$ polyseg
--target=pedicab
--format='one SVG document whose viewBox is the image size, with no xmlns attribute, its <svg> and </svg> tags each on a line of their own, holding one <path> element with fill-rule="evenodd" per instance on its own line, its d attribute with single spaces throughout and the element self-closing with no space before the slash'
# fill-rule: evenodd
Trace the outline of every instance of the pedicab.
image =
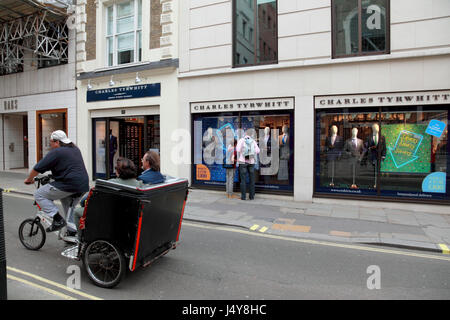
<svg viewBox="0 0 450 320">
<path fill-rule="evenodd" d="M 143 187 L 133 187 L 105 180 L 97 180 L 95 186 L 90 191 L 85 206 L 83 216 L 80 220 L 80 244 L 70 252 L 62 253 L 67 257 L 73 256 L 82 261 L 89 278 L 95 285 L 105 288 L 115 287 L 123 278 L 127 269 L 132 272 L 139 267 L 146 267 L 176 247 L 179 241 L 184 209 L 188 193 L 188 183 L 187 179 L 167 177 L 164 183 L 153 185 L 143 185 Z"/>
</svg>

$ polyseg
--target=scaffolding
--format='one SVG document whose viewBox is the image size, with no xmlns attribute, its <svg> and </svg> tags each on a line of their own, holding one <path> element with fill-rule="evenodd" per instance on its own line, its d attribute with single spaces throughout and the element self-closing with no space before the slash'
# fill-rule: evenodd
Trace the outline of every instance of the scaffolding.
<svg viewBox="0 0 450 320">
<path fill-rule="evenodd" d="M 28 0 L 0 0 L 0 76 L 24 71 L 24 63 L 28 56 L 34 60 L 43 61 L 48 60 L 58 64 L 68 63 L 68 45 L 69 41 L 68 30 L 66 22 L 68 18 L 68 8 L 69 4 L 65 1 L 46 1 Z M 29 51 L 33 55 L 26 55 Z"/>
</svg>

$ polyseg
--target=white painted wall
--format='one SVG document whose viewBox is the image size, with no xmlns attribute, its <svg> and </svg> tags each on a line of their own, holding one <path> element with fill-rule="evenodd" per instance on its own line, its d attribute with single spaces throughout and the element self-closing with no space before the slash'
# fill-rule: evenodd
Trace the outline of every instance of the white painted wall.
<svg viewBox="0 0 450 320">
<path fill-rule="evenodd" d="M 387 55 L 337 59 L 331 59 L 332 44 L 331 23 L 331 0 L 278 0 L 278 10 L 279 64 L 260 67 L 244 68 L 248 70 L 261 68 L 268 69 L 318 64 L 345 63 L 352 61 L 389 60 L 395 58 L 403 58 L 436 54 L 450 54 L 450 19 L 450 1 L 446 0 L 399 0 L 391 1 L 391 54 Z M 232 68 L 232 1 L 202 0 L 203 1 L 192 0 L 180 2 L 180 31 L 184 36 L 180 42 L 180 75 L 201 75 L 228 72 L 243 72 Z"/>
</svg>

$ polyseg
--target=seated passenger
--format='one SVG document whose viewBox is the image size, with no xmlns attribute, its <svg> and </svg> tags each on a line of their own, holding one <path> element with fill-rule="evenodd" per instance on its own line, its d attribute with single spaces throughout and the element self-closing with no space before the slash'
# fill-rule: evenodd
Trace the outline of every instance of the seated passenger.
<svg viewBox="0 0 450 320">
<path fill-rule="evenodd" d="M 126 158 L 121 157 L 117 159 L 116 172 L 117 178 L 111 179 L 107 181 L 123 184 L 128 186 L 137 187 L 142 185 L 142 181 L 136 180 L 136 167 L 132 161 Z M 81 207 L 76 208 L 74 211 L 74 222 L 76 226 L 79 232 L 79 222 L 84 212 L 85 201 L 86 201 L 88 195 L 87 193 L 80 202 Z"/>
<path fill-rule="evenodd" d="M 142 159 L 142 168 L 144 171 L 137 179 L 142 181 L 145 184 L 156 184 L 164 182 L 165 180 L 164 176 L 160 172 L 160 159 L 158 153 L 154 151 L 147 151 Z"/>
<path fill-rule="evenodd" d="M 109 180 L 108 181 L 136 187 L 142 185 L 137 179 L 136 181 L 137 172 L 135 164 L 129 159 L 122 157 L 117 158 L 116 174 L 118 178 L 114 178 Z"/>
</svg>

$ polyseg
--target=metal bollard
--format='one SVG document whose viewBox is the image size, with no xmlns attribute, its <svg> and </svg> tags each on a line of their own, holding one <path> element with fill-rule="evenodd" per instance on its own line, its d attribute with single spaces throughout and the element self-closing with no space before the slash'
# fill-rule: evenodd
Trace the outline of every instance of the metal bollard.
<svg viewBox="0 0 450 320">
<path fill-rule="evenodd" d="M 0 188 L 0 300 L 7 300 L 7 287 L 6 264 L 6 250 L 4 232 L 3 206 L 3 199 L 2 197 L 3 189 Z"/>
</svg>

